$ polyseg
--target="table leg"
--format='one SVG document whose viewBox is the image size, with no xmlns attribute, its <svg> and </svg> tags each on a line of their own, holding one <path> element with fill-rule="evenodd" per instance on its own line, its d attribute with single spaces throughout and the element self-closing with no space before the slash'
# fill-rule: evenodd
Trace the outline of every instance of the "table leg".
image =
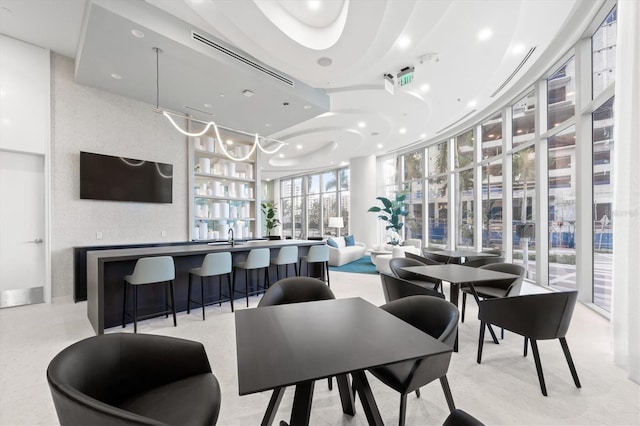
<svg viewBox="0 0 640 426">
<path fill-rule="evenodd" d="M 296 389 L 295 391 L 292 411 L 289 425 L 309 425 L 310 414 L 311 410 L 314 385 L 314 381 L 301 383 L 296 385 Z"/>
<path fill-rule="evenodd" d="M 343 412 L 344 413 L 352 416 L 355 415 L 355 411 L 354 396 L 351 390 L 351 386 L 349 376 L 345 374 L 336 376 L 336 379 L 341 400 Z"/>
<path fill-rule="evenodd" d="M 284 387 L 274 389 L 271 397 L 266 411 L 261 424 L 263 426 L 269 426 L 273 423 L 275 415 L 277 411 L 286 388 Z"/>
<path fill-rule="evenodd" d="M 359 396 L 369 425 L 384 425 L 376 403 L 368 381 L 365 374 L 365 371 L 352 372 L 353 380 L 353 385 Z"/>
<path fill-rule="evenodd" d="M 458 283 L 450 283 L 450 302 L 456 306 L 457 308 L 458 306 L 458 301 L 460 288 L 460 284 Z M 457 332 L 454 344 L 454 352 L 458 352 L 458 334 Z"/>
</svg>

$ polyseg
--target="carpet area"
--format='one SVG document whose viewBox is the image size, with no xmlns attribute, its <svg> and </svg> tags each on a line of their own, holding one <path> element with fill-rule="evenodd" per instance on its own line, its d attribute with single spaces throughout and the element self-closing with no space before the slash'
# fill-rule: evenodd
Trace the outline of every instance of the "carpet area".
<svg viewBox="0 0 640 426">
<path fill-rule="evenodd" d="M 330 270 L 335 271 L 352 273 L 369 274 L 377 274 L 376 267 L 371 262 L 370 256 L 367 255 L 358 260 L 338 267 L 330 266 Z"/>
</svg>

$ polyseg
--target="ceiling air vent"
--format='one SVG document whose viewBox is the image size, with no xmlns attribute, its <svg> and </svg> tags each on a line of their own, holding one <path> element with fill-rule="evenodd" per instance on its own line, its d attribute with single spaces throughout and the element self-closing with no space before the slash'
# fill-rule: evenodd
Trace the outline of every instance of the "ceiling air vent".
<svg viewBox="0 0 640 426">
<path fill-rule="evenodd" d="M 507 79 L 489 96 L 492 98 L 497 94 L 511 81 L 524 65 L 526 63 L 533 53 L 535 51 L 536 47 L 532 47 L 528 52 L 523 59 Z"/>
<path fill-rule="evenodd" d="M 476 109 L 473 109 L 456 121 L 443 128 L 436 132 L 436 134 L 439 134 L 448 129 L 459 123 L 468 117 L 476 112 Z"/>
<path fill-rule="evenodd" d="M 192 32 L 192 39 L 199 42 L 241 62 L 290 86 L 294 88 L 294 81 L 289 78 L 274 71 L 258 63 L 253 60 L 243 56 L 218 43 L 203 36 L 193 31 Z"/>
</svg>

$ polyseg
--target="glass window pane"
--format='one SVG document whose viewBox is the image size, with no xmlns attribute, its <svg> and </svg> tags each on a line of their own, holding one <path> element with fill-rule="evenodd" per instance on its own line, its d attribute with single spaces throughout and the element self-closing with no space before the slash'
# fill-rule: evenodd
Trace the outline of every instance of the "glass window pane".
<svg viewBox="0 0 640 426">
<path fill-rule="evenodd" d="M 349 223 L 350 223 L 349 219 L 350 215 L 350 191 L 340 191 L 340 215 L 343 219 L 344 225 L 345 226 L 342 230 L 342 235 L 348 235 L 351 233 Z"/>
<path fill-rule="evenodd" d="M 304 226 L 303 217 L 303 197 L 293 197 L 293 218 L 292 237 L 295 239 L 303 239 L 303 230 Z"/>
<path fill-rule="evenodd" d="M 329 171 L 331 172 L 326 172 L 322 174 L 322 182 L 323 191 L 326 192 L 333 192 L 337 190 L 338 183 L 337 180 L 336 175 L 336 171 Z"/>
<path fill-rule="evenodd" d="M 303 185 L 302 187 L 303 182 L 303 178 L 301 177 L 293 179 L 293 194 L 294 196 L 298 196 L 302 195 L 302 191 Z"/>
<path fill-rule="evenodd" d="M 307 176 L 308 189 L 307 193 L 310 194 L 316 194 L 320 192 L 320 175 L 311 175 Z"/>
<path fill-rule="evenodd" d="M 613 136 L 614 124 L 613 97 L 592 114 L 593 132 L 593 237 L 594 244 L 593 265 L 593 303 L 607 311 L 611 310 L 613 246 L 613 218 L 612 214 L 613 188 L 610 178 L 611 172 L 611 160 L 613 156 L 614 144 Z"/>
<path fill-rule="evenodd" d="M 503 223 L 502 219 L 503 215 L 503 193 L 502 170 L 502 159 L 485 165 L 482 169 L 482 226 L 483 230 L 482 234 L 483 248 L 502 249 L 503 245 Z"/>
<path fill-rule="evenodd" d="M 382 160 L 383 180 L 383 185 L 390 185 L 396 182 L 396 175 L 398 174 L 398 170 L 396 166 L 396 157 L 390 157 Z"/>
<path fill-rule="evenodd" d="M 292 183 L 291 179 L 285 179 L 281 181 L 281 197 L 291 197 L 292 193 Z"/>
<path fill-rule="evenodd" d="M 405 218 L 405 239 L 423 239 L 423 180 L 410 182 L 410 189 L 406 197 L 408 215 Z"/>
<path fill-rule="evenodd" d="M 404 155 L 404 180 L 410 180 L 422 178 L 424 175 L 423 151 L 417 151 L 412 153 Z"/>
<path fill-rule="evenodd" d="M 458 168 L 464 167 L 468 165 L 473 162 L 474 140 L 474 130 L 470 130 L 456 137 L 455 141 L 456 145 L 456 160 L 455 167 Z"/>
<path fill-rule="evenodd" d="M 575 152 L 576 139 L 574 126 L 548 139 L 548 187 L 549 253 L 548 259 L 549 285 L 569 289 L 576 289 L 576 254 L 575 241 L 576 219 L 576 197 Z"/>
<path fill-rule="evenodd" d="M 444 142 L 429 147 L 428 150 L 429 168 L 428 170 L 429 176 L 431 176 L 447 172 L 448 170 L 448 144 Z"/>
<path fill-rule="evenodd" d="M 349 186 L 350 170 L 347 168 L 343 169 L 340 169 L 338 172 L 340 183 L 340 189 L 343 190 L 349 190 Z"/>
<path fill-rule="evenodd" d="M 573 117 L 575 110 L 575 59 L 573 56 L 569 61 L 559 68 L 547 81 L 547 89 L 548 93 L 547 100 L 548 105 L 547 109 L 548 123 L 548 130 Z"/>
<path fill-rule="evenodd" d="M 596 97 L 615 80 L 616 47 L 617 29 L 617 8 L 614 8 L 600 26 L 592 37 L 592 76 L 593 98 Z"/>
<path fill-rule="evenodd" d="M 528 273 L 527 278 L 535 280 L 535 246 L 534 221 L 536 217 L 535 210 L 535 147 L 532 146 L 514 153 L 512 158 L 513 184 L 512 200 L 513 210 L 513 262 L 524 265 Z"/>
<path fill-rule="evenodd" d="M 323 219 L 324 235 L 336 235 L 337 231 L 339 232 L 343 230 L 337 230 L 335 228 L 328 228 L 329 217 L 334 217 L 338 216 L 337 211 L 337 196 L 335 192 L 332 193 L 326 193 L 322 195 Z"/>
<path fill-rule="evenodd" d="M 532 91 L 512 106 L 512 125 L 513 147 L 515 147 L 530 141 L 534 139 L 535 133 L 535 100 L 534 91 Z"/>
<path fill-rule="evenodd" d="M 429 216 L 428 233 L 429 231 L 429 245 L 444 247 L 448 244 L 448 179 L 446 175 L 438 178 L 429 179 L 429 196 L 428 200 Z"/>
<path fill-rule="evenodd" d="M 292 223 L 293 223 L 291 198 L 282 198 L 280 202 L 281 207 L 282 223 L 282 235 L 285 237 L 293 237 Z"/>
<path fill-rule="evenodd" d="M 310 195 L 307 199 L 307 216 L 308 220 L 306 237 L 313 236 L 322 236 L 320 225 L 321 225 L 320 216 L 320 195 Z"/>
<path fill-rule="evenodd" d="M 457 219 L 456 217 L 457 227 L 457 233 L 456 248 L 470 249 L 474 247 L 474 182 L 473 169 L 469 169 L 458 173 L 458 191 L 456 191 Z"/>
<path fill-rule="evenodd" d="M 482 153 L 482 158 L 485 159 L 499 155 L 502 153 L 502 114 L 497 114 L 481 125 L 482 131 L 481 139 Z"/>
</svg>

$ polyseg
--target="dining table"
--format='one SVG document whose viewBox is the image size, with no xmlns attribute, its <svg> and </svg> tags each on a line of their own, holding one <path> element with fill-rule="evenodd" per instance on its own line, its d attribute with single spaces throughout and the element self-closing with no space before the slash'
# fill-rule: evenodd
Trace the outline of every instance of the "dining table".
<svg viewBox="0 0 640 426">
<path fill-rule="evenodd" d="M 266 391 L 273 391 L 261 425 L 272 425 L 286 386 L 296 386 L 289 425 L 307 425 L 310 421 L 314 382 L 321 379 L 336 377 L 338 384 L 343 413 L 352 416 L 356 414 L 354 399 L 356 394 L 360 399 L 368 424 L 383 425 L 382 419 L 365 373 L 369 368 L 451 352 L 452 348 L 400 319 L 361 298 L 345 298 L 236 310 L 235 317 L 238 381 L 240 396 Z"/>
<path fill-rule="evenodd" d="M 466 259 L 470 258 L 497 257 L 497 255 L 493 253 L 478 252 L 474 251 L 466 250 L 433 250 L 423 249 L 423 253 L 428 253 L 442 257 L 447 259 L 447 264 L 451 263 L 456 264 L 463 264 Z"/>
</svg>

